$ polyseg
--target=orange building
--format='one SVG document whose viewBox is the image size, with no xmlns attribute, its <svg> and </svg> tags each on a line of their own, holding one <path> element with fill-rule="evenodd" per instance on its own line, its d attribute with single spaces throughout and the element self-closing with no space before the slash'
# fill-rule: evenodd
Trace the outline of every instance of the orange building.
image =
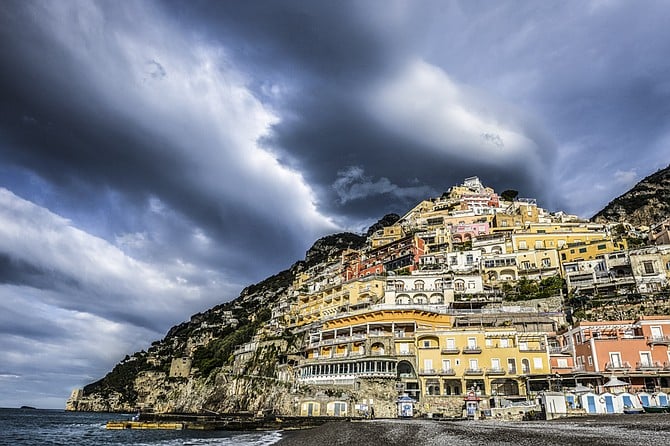
<svg viewBox="0 0 670 446">
<path fill-rule="evenodd" d="M 634 321 L 629 320 L 619 321 L 581 322 L 563 334 L 563 343 L 572 354 L 575 362 L 575 369 L 590 373 L 598 373 L 608 376 L 614 376 L 630 383 L 633 389 L 670 388 L 670 359 L 668 346 L 670 345 L 670 316 L 647 316 Z"/>
</svg>

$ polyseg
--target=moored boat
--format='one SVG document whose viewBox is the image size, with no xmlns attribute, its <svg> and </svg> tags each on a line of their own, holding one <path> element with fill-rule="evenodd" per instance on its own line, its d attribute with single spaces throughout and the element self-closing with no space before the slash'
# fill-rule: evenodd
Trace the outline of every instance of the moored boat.
<svg viewBox="0 0 670 446">
<path fill-rule="evenodd" d="M 643 409 L 645 413 L 670 413 L 670 406 L 643 406 Z"/>
</svg>

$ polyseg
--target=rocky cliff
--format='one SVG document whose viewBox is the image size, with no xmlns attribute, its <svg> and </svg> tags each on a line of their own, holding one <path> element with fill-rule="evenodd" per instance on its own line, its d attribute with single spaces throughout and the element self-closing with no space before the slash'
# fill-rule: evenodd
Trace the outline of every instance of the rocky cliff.
<svg viewBox="0 0 670 446">
<path fill-rule="evenodd" d="M 611 201 L 608 205 L 594 216 L 592 220 L 598 222 L 627 222 L 635 226 L 650 226 L 670 216 L 670 165 L 643 179 L 627 192 Z"/>
<path fill-rule="evenodd" d="M 292 401 L 288 400 L 286 384 L 275 379 L 277 368 L 289 362 L 288 353 L 299 339 L 291 333 L 282 331 L 272 310 L 289 298 L 292 283 L 301 271 L 325 261 L 348 248 L 360 249 L 365 243 L 366 237 L 348 233 L 339 233 L 317 240 L 307 252 L 305 260 L 297 262 L 290 268 L 244 289 L 238 298 L 192 316 L 189 320 L 170 329 L 164 339 L 152 343 L 149 349 L 128 355 L 103 378 L 74 392 L 66 405 L 67 410 L 125 412 L 145 408 L 160 412 L 226 412 L 267 410 L 278 413 L 290 413 Z M 263 339 L 250 354 L 240 354 L 236 349 L 256 338 Z M 244 364 L 232 364 L 236 358 Z"/>
</svg>

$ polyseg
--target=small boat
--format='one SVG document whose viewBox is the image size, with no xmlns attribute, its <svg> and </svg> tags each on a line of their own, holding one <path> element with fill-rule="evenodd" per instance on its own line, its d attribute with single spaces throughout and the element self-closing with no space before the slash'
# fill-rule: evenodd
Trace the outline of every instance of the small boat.
<svg viewBox="0 0 670 446">
<path fill-rule="evenodd" d="M 626 414 L 641 414 L 645 412 L 643 408 L 638 408 L 626 406 L 624 406 L 623 413 Z"/>
<path fill-rule="evenodd" d="M 670 413 L 670 406 L 643 406 L 643 409 L 645 413 Z"/>
</svg>

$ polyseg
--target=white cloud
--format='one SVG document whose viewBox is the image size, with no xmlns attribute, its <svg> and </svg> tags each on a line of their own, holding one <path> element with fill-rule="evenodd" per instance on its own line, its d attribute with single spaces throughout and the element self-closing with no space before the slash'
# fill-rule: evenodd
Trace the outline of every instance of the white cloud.
<svg viewBox="0 0 670 446">
<path fill-rule="evenodd" d="M 532 162 L 536 159 L 538 148 L 536 142 L 525 134 L 524 125 L 517 116 L 518 112 L 479 91 L 453 81 L 444 70 L 420 60 L 414 60 L 396 75 L 378 86 L 369 99 L 371 113 L 388 129 L 423 144 L 438 153 L 446 153 L 457 157 L 491 164 L 523 159 Z"/>
<path fill-rule="evenodd" d="M 338 195 L 341 204 L 356 200 L 384 194 L 390 194 L 402 199 L 418 199 L 429 196 L 435 192 L 429 186 L 417 186 L 401 187 L 394 184 L 386 177 L 382 177 L 375 181 L 370 177 L 365 175 L 364 169 L 359 166 L 351 166 L 346 169 L 339 171 L 337 180 L 331 185 Z M 416 179 L 412 179 L 412 183 L 416 183 Z"/>
</svg>

